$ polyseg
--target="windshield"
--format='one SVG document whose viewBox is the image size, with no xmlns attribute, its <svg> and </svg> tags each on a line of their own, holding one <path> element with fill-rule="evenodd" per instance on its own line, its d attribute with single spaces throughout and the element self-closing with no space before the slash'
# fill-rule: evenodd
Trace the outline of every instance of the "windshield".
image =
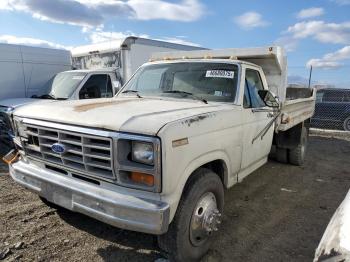
<svg viewBox="0 0 350 262">
<path fill-rule="evenodd" d="M 86 75 L 88 73 L 82 72 L 62 72 L 58 74 L 57 74 L 53 80 L 51 88 L 49 95 L 57 99 L 66 99 L 70 97 L 83 79 Z"/>
<path fill-rule="evenodd" d="M 202 99 L 206 101 L 225 102 L 233 102 L 236 96 L 238 73 L 238 66 L 233 64 L 218 63 L 188 62 L 180 63 L 169 63 L 150 65 L 140 68 L 139 70 L 123 89 L 122 94 L 126 94 L 130 95 L 130 91 L 137 92 L 139 96 L 159 96 L 174 97 L 188 99 Z"/>
</svg>

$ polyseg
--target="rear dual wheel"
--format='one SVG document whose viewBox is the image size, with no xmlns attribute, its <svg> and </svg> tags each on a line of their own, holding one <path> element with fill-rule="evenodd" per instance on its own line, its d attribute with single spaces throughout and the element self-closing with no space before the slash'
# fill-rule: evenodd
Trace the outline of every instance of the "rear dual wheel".
<svg viewBox="0 0 350 262">
<path fill-rule="evenodd" d="M 289 150 L 289 155 L 288 153 L 289 159 L 289 163 L 290 163 L 297 166 L 301 166 L 304 164 L 307 147 L 308 136 L 308 132 L 307 128 L 303 127 L 302 130 L 300 141 L 300 142 L 297 147 L 294 148 Z"/>
<path fill-rule="evenodd" d="M 276 160 L 281 163 L 289 163 L 293 165 L 300 166 L 304 165 L 307 148 L 308 136 L 308 130 L 306 127 L 302 127 L 302 129 L 299 143 L 296 147 L 291 149 L 281 148 L 277 147 L 276 150 Z"/>
</svg>

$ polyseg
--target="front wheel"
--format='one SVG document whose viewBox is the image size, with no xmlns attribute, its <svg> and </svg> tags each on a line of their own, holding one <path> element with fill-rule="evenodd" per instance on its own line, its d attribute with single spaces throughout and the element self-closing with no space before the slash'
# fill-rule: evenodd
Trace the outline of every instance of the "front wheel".
<svg viewBox="0 0 350 262">
<path fill-rule="evenodd" d="M 345 131 L 350 131 L 350 117 L 349 117 L 347 118 L 346 118 L 344 122 L 343 127 Z"/>
<path fill-rule="evenodd" d="M 218 231 L 218 227 L 221 222 L 221 215 L 223 211 L 224 201 L 224 188 L 221 180 L 217 174 L 207 169 L 199 169 L 190 179 L 185 188 L 176 213 L 167 233 L 158 237 L 158 241 L 159 247 L 167 253 L 171 261 L 197 261 L 207 253 L 212 241 L 214 232 Z"/>
</svg>

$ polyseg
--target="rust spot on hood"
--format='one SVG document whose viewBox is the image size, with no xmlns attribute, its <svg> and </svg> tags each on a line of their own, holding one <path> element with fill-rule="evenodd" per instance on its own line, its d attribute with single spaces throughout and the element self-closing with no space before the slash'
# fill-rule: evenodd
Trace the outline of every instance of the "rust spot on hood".
<svg viewBox="0 0 350 262">
<path fill-rule="evenodd" d="M 205 120 L 205 119 L 210 117 L 214 115 L 206 114 L 201 115 L 195 116 L 184 121 L 184 124 L 188 124 L 186 125 L 191 126 L 191 124 L 196 123 L 194 122 L 199 122 Z"/>
<path fill-rule="evenodd" d="M 84 112 L 95 109 L 103 107 L 105 107 L 113 105 L 118 105 L 132 101 L 136 101 L 133 99 L 128 99 L 126 100 L 114 100 L 103 102 L 96 102 L 87 104 L 79 105 L 78 105 L 74 107 L 74 111 L 79 112 Z"/>
</svg>

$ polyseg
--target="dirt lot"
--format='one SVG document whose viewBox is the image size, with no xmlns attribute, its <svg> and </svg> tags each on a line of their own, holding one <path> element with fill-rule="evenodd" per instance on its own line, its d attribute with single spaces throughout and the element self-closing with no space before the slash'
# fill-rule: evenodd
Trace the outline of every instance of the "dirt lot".
<svg viewBox="0 0 350 262">
<path fill-rule="evenodd" d="M 272 161 L 248 177 L 245 181 L 226 192 L 225 211 L 222 228 L 210 252 L 202 261 L 312 261 L 315 249 L 333 213 L 345 196 L 350 186 L 350 141 L 320 137 L 311 137 L 308 158 L 304 168 L 280 164 Z M 11 261 L 17 259 L 25 261 L 39 260 L 45 261 L 153 261 L 161 256 L 152 236 L 117 229 L 94 220 L 82 215 L 48 208 L 33 194 L 16 185 L 9 176 L 3 175 L 0 180 L 0 252 L 9 248 L 10 252 L 5 259 Z"/>
</svg>

